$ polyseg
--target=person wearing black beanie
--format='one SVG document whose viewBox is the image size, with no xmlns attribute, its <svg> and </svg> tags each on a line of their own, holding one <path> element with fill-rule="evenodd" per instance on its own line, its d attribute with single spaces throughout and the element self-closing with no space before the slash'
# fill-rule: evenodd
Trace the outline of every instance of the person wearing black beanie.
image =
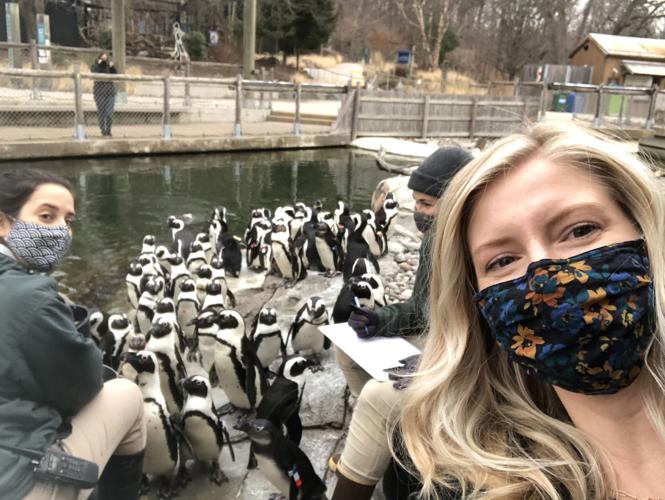
<svg viewBox="0 0 665 500">
<path fill-rule="evenodd" d="M 416 273 L 412 296 L 409 300 L 385 306 L 374 311 L 366 308 L 354 308 L 347 322 L 360 338 L 380 336 L 403 336 L 420 348 L 424 343 L 424 327 L 427 323 L 425 307 L 429 300 L 429 276 L 432 242 L 431 228 L 439 200 L 449 182 L 473 157 L 467 150 L 457 147 L 447 147 L 436 150 L 410 176 L 408 187 L 412 189 L 415 202 L 414 219 L 417 227 L 424 235 L 420 250 L 420 264 Z M 337 473 L 338 480 L 332 500 L 353 499 L 357 500 L 370 499 L 377 483 L 381 480 L 391 458 L 387 434 L 388 425 L 401 399 L 399 389 L 390 382 L 376 382 L 343 352 L 336 350 L 338 363 L 344 374 L 352 394 L 358 398 L 343 452 L 330 458 L 329 467 Z"/>
</svg>

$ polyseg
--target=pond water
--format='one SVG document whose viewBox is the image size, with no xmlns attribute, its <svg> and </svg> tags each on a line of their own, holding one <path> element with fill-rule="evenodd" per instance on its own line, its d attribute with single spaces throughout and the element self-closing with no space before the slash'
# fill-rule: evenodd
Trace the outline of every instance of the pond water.
<svg viewBox="0 0 665 500">
<path fill-rule="evenodd" d="M 347 201 L 355 211 L 368 207 L 374 188 L 388 174 L 377 169 L 372 156 L 341 148 L 290 151 L 211 154 L 98 159 L 72 159 L 1 164 L 0 169 L 28 166 L 32 168 L 47 169 L 70 180 L 77 190 L 77 221 L 74 228 L 75 236 L 70 255 L 54 274 L 69 297 L 84 304 L 105 309 L 112 306 L 125 293 L 125 277 L 129 261 L 140 252 L 142 236 L 153 233 L 161 244 L 170 242 L 170 234 L 166 226 L 166 218 L 172 214 L 192 213 L 195 218 L 194 223 L 203 222 L 214 206 L 227 206 L 230 227 L 236 235 L 242 236 L 252 209 L 258 207 L 272 208 L 300 200 L 309 204 L 320 198 L 326 209 L 332 209 L 338 199 Z"/>
</svg>

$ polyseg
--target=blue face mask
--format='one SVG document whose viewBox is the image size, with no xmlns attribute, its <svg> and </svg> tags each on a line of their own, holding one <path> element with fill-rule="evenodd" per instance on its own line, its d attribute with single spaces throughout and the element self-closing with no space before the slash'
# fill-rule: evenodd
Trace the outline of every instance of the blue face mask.
<svg viewBox="0 0 665 500">
<path fill-rule="evenodd" d="M 50 227 L 14 219 L 9 235 L 5 238 L 4 242 L 18 260 L 30 269 L 41 272 L 51 271 L 62 259 L 68 252 L 72 239 L 68 226 Z"/>
</svg>

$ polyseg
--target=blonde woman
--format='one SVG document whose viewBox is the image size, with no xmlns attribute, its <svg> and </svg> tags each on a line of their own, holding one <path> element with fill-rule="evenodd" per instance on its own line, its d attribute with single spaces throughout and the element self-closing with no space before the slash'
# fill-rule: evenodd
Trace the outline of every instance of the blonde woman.
<svg viewBox="0 0 665 500">
<path fill-rule="evenodd" d="M 418 372 L 408 390 L 399 425 L 409 459 L 405 465 L 418 473 L 424 498 L 665 499 L 665 363 L 663 350 L 665 285 L 665 199 L 661 182 L 651 169 L 619 145 L 581 129 L 540 125 L 497 142 L 460 172 L 449 185 L 440 203 L 433 249 L 429 336 Z"/>
</svg>

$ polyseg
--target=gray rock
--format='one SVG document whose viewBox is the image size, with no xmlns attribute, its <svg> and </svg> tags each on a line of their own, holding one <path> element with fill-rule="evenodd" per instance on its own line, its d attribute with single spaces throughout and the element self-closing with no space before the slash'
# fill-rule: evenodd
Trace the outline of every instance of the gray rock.
<svg viewBox="0 0 665 500">
<path fill-rule="evenodd" d="M 404 253 L 400 253 L 394 256 L 396 257 L 394 258 L 395 262 L 399 264 L 403 263 L 407 261 L 407 258 L 405 254 Z"/>
<path fill-rule="evenodd" d="M 404 246 L 399 243 L 400 242 L 390 240 L 388 243 L 388 252 L 392 254 L 396 254 L 401 253 L 404 251 Z"/>
<path fill-rule="evenodd" d="M 413 268 L 412 267 L 408 262 L 403 262 L 401 263 L 400 264 L 400 269 L 403 271 L 407 272 L 412 271 Z M 406 276 L 405 277 L 406 279 Z"/>
<path fill-rule="evenodd" d="M 405 301 L 411 298 L 412 294 L 412 290 L 406 289 L 399 295 L 400 300 Z"/>
</svg>

